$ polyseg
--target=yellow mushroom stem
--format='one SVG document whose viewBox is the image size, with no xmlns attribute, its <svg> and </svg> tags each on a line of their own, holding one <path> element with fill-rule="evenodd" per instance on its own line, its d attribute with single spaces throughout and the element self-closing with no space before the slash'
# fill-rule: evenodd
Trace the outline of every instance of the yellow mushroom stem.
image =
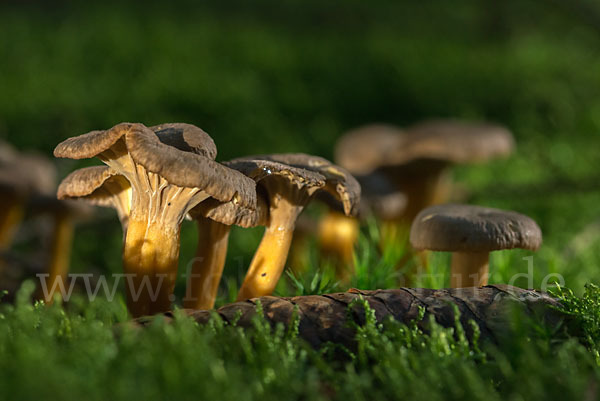
<svg viewBox="0 0 600 401">
<path fill-rule="evenodd" d="M 225 264 L 227 252 L 229 235 L 231 226 L 219 223 L 207 218 L 198 218 L 197 222 L 199 235 L 197 251 L 188 281 L 186 296 L 183 307 L 193 309 L 209 310 L 214 307 L 219 285 Z"/>
<path fill-rule="evenodd" d="M 447 202 L 451 193 L 452 184 L 452 180 L 449 169 L 444 168 L 433 168 L 422 173 L 412 177 L 411 181 L 402 182 L 400 188 L 407 196 L 407 205 L 402 219 L 404 223 L 410 225 L 418 213 L 422 210 L 433 205 L 442 204 Z"/>
<path fill-rule="evenodd" d="M 149 223 L 147 219 L 140 219 L 132 217 L 129 222 L 123 253 L 123 265 L 126 276 L 127 298 L 128 308 L 134 317 L 153 314 L 169 310 L 173 299 L 172 295 L 176 280 L 178 265 L 180 242 L 180 225 L 167 226 Z"/>
<path fill-rule="evenodd" d="M 237 300 L 240 301 L 272 294 L 284 270 L 294 231 L 296 219 L 304 207 L 286 197 L 278 197 L 275 205 L 271 202 L 269 223 L 259 246 L 254 256 L 244 281 L 239 291 Z"/>
<path fill-rule="evenodd" d="M 357 219 L 353 217 L 349 217 L 336 211 L 331 210 L 320 222 L 318 230 L 322 255 L 326 258 L 330 258 L 334 261 L 338 278 L 344 280 L 352 274 L 353 268 L 354 247 L 358 239 L 359 233 L 359 223 Z"/>
<path fill-rule="evenodd" d="M 20 223 L 22 221 L 24 214 L 24 209 L 23 202 L 17 197 L 8 195 L 10 196 L 4 196 L 0 198 L 0 253 L 6 252 L 11 246 Z M 0 260 L 0 274 L 4 269 L 4 260 Z"/>
<path fill-rule="evenodd" d="M 72 244 L 74 232 L 74 223 L 72 218 L 68 212 L 57 212 L 54 218 L 54 225 L 52 235 L 52 240 L 50 258 L 48 271 L 49 275 L 46 281 L 46 288 L 49 290 L 44 294 L 45 302 L 49 304 L 53 302 L 55 293 L 54 290 L 59 290 L 62 288 L 67 288 L 67 282 L 70 263 Z M 62 281 L 62 285 L 58 284 L 57 281 Z"/>
<path fill-rule="evenodd" d="M 121 139 L 108 150 L 98 156 L 102 161 L 127 179 L 131 187 L 131 193 L 127 192 L 122 200 L 126 208 L 130 208 L 130 215 L 127 223 L 123 253 L 123 268 L 126 275 L 127 302 L 130 313 L 135 317 L 160 313 L 169 310 L 174 299 L 173 291 L 175 286 L 179 261 L 180 239 L 180 228 L 185 215 L 195 206 L 210 196 L 198 188 L 182 187 L 170 184 L 165 178 L 148 170 L 143 166 L 136 163 L 128 152 L 125 142 Z"/>
<path fill-rule="evenodd" d="M 3 195 L 0 199 L 0 250 L 5 251 L 11 246 L 19 224 L 23 218 L 24 212 L 23 202 L 18 197 L 9 195 Z"/>
<path fill-rule="evenodd" d="M 489 252 L 477 253 L 454 252 L 452 256 L 451 273 L 451 288 L 478 287 L 484 286 L 488 284 L 489 272 Z"/>
</svg>

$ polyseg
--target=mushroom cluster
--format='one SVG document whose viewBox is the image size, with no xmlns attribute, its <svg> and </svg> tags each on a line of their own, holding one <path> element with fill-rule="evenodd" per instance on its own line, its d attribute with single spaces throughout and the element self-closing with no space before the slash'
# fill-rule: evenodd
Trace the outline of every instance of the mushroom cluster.
<svg viewBox="0 0 600 401">
<path fill-rule="evenodd" d="M 8 144 L 0 142 L 0 276 L 5 278 L 2 271 L 6 266 L 4 260 L 12 246 L 18 229 L 25 220 L 40 216 L 50 218 L 51 226 L 48 235 L 50 241 L 45 268 L 47 275 L 45 279 L 46 292 L 39 290 L 37 297 L 43 299 L 48 303 L 52 302 L 55 293 L 58 288 L 59 280 L 64 287 L 69 269 L 72 243 L 75 222 L 79 219 L 88 215 L 89 210 L 74 203 L 58 201 L 53 194 L 56 188 L 56 171 L 51 161 L 39 154 L 19 152 Z M 14 269 L 7 275 L 21 277 L 25 274 L 17 269 Z"/>
<path fill-rule="evenodd" d="M 335 149 L 335 161 L 356 177 L 363 189 L 361 216 L 373 214 L 382 222 L 382 247 L 401 241 L 403 232 L 408 234 L 411 223 L 420 211 L 430 206 L 442 204 L 455 199 L 451 176 L 451 167 L 455 165 L 479 163 L 510 155 L 514 148 L 514 141 L 510 132 L 504 127 L 486 123 L 471 123 L 454 120 L 430 120 L 411 126 L 404 130 L 393 126 L 378 124 L 367 125 L 348 132 L 340 138 Z M 340 217 L 331 212 L 323 220 L 320 226 L 328 228 L 320 232 L 320 241 L 326 248 L 333 238 L 346 238 L 348 242 L 356 239 L 344 235 L 352 224 L 358 227 L 358 222 L 347 219 L 340 225 Z M 338 244 L 339 258 L 345 258 L 343 249 L 352 248 L 353 243 Z"/>
<path fill-rule="evenodd" d="M 209 135 L 199 128 L 188 124 L 164 124 L 150 128 L 138 123 L 121 123 L 108 130 L 92 132 L 68 139 L 57 146 L 54 153 L 56 157 L 79 159 L 96 157 L 106 165 L 77 170 L 63 180 L 58 191 L 58 199 L 79 199 L 95 205 L 112 207 L 117 211 L 124 233 L 123 268 L 128 278 L 127 301 L 130 312 L 135 316 L 164 312 L 171 307 L 178 268 L 181 224 L 187 215 L 197 221 L 199 232 L 199 243 L 188 286 L 185 307 L 212 309 L 225 262 L 230 226 L 235 225 L 243 227 L 266 226 L 265 235 L 253 259 L 238 296 L 240 300 L 271 294 L 284 269 L 297 217 L 316 192 L 325 191 L 333 195 L 340 203 L 347 214 L 356 213 L 361 187 L 347 171 L 319 157 L 302 154 L 263 155 L 236 159 L 226 163 L 215 162 L 216 147 Z"/>
<path fill-rule="evenodd" d="M 410 243 L 417 252 L 426 250 L 453 252 L 451 286 L 455 288 L 486 285 L 488 281 L 488 255 L 490 251 L 517 248 L 537 250 L 541 243 L 541 231 L 533 220 L 517 213 L 466 205 L 445 205 L 448 201 L 457 200 L 450 173 L 452 165 L 480 163 L 510 155 L 514 148 L 514 140 L 507 128 L 487 123 L 472 123 L 453 120 L 430 120 L 409 127 L 405 130 L 386 125 L 368 125 L 349 132 L 342 137 L 336 147 L 336 162 L 355 174 L 363 189 L 362 214 L 373 214 L 382 221 L 381 231 L 387 246 L 399 242 L 398 232 L 409 233 Z M 327 243 L 327 237 L 341 237 L 347 227 L 334 224 L 325 235 L 321 235 L 321 242 Z M 332 221 L 331 213 L 323 221 Z"/>
<path fill-rule="evenodd" d="M 504 127 L 488 124 L 437 120 L 418 124 L 405 130 L 385 125 L 371 125 L 350 132 L 341 138 L 335 152 L 336 165 L 320 157 L 296 153 L 247 156 L 224 162 L 216 162 L 217 149 L 210 136 L 196 126 L 180 123 L 148 127 L 139 123 L 121 123 L 107 130 L 95 131 L 65 140 L 55 148 L 55 157 L 75 159 L 97 158 L 105 164 L 74 171 L 61 182 L 56 196 L 61 200 L 74 200 L 115 209 L 123 230 L 123 269 L 127 277 L 127 304 L 132 315 L 139 316 L 163 312 L 171 308 L 179 264 L 180 232 L 182 222 L 187 218 L 195 221 L 198 229 L 198 245 L 188 280 L 184 307 L 195 309 L 210 309 L 214 307 L 226 260 L 231 227 L 265 227 L 264 235 L 249 266 L 237 297 L 239 301 L 272 294 L 285 268 L 297 223 L 302 212 L 312 199 L 318 199 L 330 209 L 318 227 L 322 249 L 338 255 L 343 265 L 351 265 L 359 228 L 358 215 L 373 214 L 388 226 L 412 226 L 410 241 L 415 249 L 454 252 L 451 285 L 455 287 L 487 285 L 489 251 L 519 248 L 534 250 L 541 245 L 541 232 L 533 220 L 517 213 L 466 205 L 441 205 L 453 197 L 449 169 L 456 164 L 481 162 L 509 155 L 515 146 L 512 136 Z"/>
</svg>

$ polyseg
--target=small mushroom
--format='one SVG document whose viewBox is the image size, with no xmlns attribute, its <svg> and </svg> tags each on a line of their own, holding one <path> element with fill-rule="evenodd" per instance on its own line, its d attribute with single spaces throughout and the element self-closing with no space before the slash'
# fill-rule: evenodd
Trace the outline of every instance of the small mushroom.
<svg viewBox="0 0 600 401">
<path fill-rule="evenodd" d="M 297 218 L 316 191 L 326 191 L 333 195 L 343 206 L 344 214 L 353 215 L 358 209 L 360 194 L 360 186 L 347 171 L 322 158 L 303 154 L 278 154 L 247 157 L 230 161 L 227 165 L 254 179 L 265 194 L 269 207 L 269 219 L 264 236 L 255 254 L 238 295 L 238 300 L 242 300 L 272 294 L 285 266 Z"/>
<path fill-rule="evenodd" d="M 63 180 L 59 186 L 57 193 L 58 200 L 82 200 L 96 206 L 111 207 L 116 210 L 125 236 L 131 209 L 131 197 L 132 191 L 131 186 L 124 176 L 119 175 L 108 166 L 94 166 L 77 170 L 73 172 Z"/>
<path fill-rule="evenodd" d="M 410 241 L 414 248 L 421 250 L 452 252 L 451 283 L 451 288 L 474 287 L 487 285 L 489 272 L 489 253 L 498 250 L 519 248 L 536 251 L 542 244 L 542 234 L 540 228 L 531 218 L 515 212 L 477 206 L 452 204 L 430 207 L 420 212 L 413 223 L 410 235 Z"/>
<path fill-rule="evenodd" d="M 268 205 L 262 196 L 257 195 L 257 207 L 254 211 L 233 202 L 221 203 L 213 199 L 209 199 L 201 203 L 190 211 L 190 216 L 197 222 L 199 235 L 196 255 L 189 278 L 186 299 L 184 299 L 184 307 L 191 309 L 209 310 L 213 308 L 217 297 L 218 288 L 225 264 L 228 246 L 228 242 L 231 226 L 235 225 L 246 228 L 266 225 L 268 221 Z"/>
<path fill-rule="evenodd" d="M 121 123 L 106 131 L 95 131 L 68 139 L 57 146 L 54 153 L 56 157 L 79 159 L 98 157 L 117 174 L 124 177 L 131 186 L 131 207 L 123 253 L 123 266 L 125 272 L 131 279 L 127 293 L 128 308 L 134 316 L 158 313 L 169 309 L 172 301 L 179 259 L 180 225 L 189 211 L 201 202 L 211 197 L 223 202 L 233 201 L 252 209 L 256 207 L 256 196 L 255 183 L 237 172 L 227 168 L 215 161 L 216 148 L 211 138 L 199 128 L 186 124 L 166 124 L 150 128 L 138 123 Z"/>
</svg>

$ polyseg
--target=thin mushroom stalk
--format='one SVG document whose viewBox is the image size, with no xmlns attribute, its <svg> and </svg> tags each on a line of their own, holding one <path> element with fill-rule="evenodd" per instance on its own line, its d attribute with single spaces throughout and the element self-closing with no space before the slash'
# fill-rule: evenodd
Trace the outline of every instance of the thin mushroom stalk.
<svg viewBox="0 0 600 401">
<path fill-rule="evenodd" d="M 228 242 L 231 226 L 235 225 L 246 228 L 261 225 L 265 225 L 268 218 L 268 209 L 265 199 L 257 194 L 255 211 L 234 201 L 226 202 L 218 202 L 213 198 L 201 203 L 190 212 L 190 217 L 197 222 L 199 235 L 197 251 L 188 280 L 184 304 L 185 308 L 202 309 L 213 309 L 217 297 L 219 284 L 225 265 L 228 246 Z"/>
<path fill-rule="evenodd" d="M 399 172 L 397 182 L 398 188 L 406 194 L 407 200 L 406 208 L 401 217 L 397 220 L 397 224 L 404 225 L 409 225 L 420 211 L 433 205 L 445 203 L 448 199 L 448 185 L 450 185 L 451 177 L 448 163 L 436 161 L 419 161 L 410 165 L 406 166 L 404 172 Z"/>
<path fill-rule="evenodd" d="M 281 195 L 274 197 L 269 208 L 269 221 L 260 244 L 253 258 L 244 281 L 238 294 L 238 301 L 272 294 L 284 270 L 293 237 L 296 221 L 316 189 L 303 190 L 299 188 L 288 195 L 283 188 L 277 192 Z M 271 183 L 276 185 L 283 178 L 271 180 Z"/>
<path fill-rule="evenodd" d="M 488 284 L 489 274 L 489 252 L 474 253 L 456 252 L 452 254 L 451 273 L 451 288 L 476 287 L 481 287 Z"/>
<path fill-rule="evenodd" d="M 24 209 L 23 202 L 16 197 L 12 196 L 3 196 L 0 201 L 0 250 L 6 250 L 11 246 L 17 229 L 21 220 L 22 220 L 24 213 Z"/>
<path fill-rule="evenodd" d="M 213 308 L 216 300 L 219 286 L 225 264 L 227 253 L 229 237 L 231 226 L 220 223 L 207 218 L 198 218 L 197 221 L 199 236 L 198 241 L 198 246 L 188 282 L 188 288 L 184 302 L 185 308 L 209 310 Z"/>
<path fill-rule="evenodd" d="M 54 217 L 54 225 L 52 233 L 52 240 L 48 276 L 46 282 L 46 287 L 48 291 L 44 296 L 45 303 L 52 304 L 55 294 L 54 289 L 66 288 L 66 283 L 70 265 L 71 252 L 74 233 L 74 222 L 71 216 L 65 212 L 58 212 Z M 56 282 L 62 281 L 62 286 Z"/>
<path fill-rule="evenodd" d="M 20 223 L 22 221 L 24 214 L 24 208 L 22 202 L 13 197 L 3 197 L 0 201 L 0 253 L 8 251 L 12 244 Z M 4 270 L 5 266 L 4 261 L 0 259 L 0 273 Z"/>
</svg>

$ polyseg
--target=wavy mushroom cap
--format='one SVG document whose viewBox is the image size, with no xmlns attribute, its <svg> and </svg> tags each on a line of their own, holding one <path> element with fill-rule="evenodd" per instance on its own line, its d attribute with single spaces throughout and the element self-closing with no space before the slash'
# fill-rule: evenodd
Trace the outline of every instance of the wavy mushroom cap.
<svg viewBox="0 0 600 401">
<path fill-rule="evenodd" d="M 201 155 L 214 160 L 217 154 L 217 149 L 215 144 L 211 137 L 204 131 L 198 127 L 190 124 L 182 123 L 168 123 L 150 127 L 159 138 L 161 142 L 174 147 L 180 150 Z"/>
<path fill-rule="evenodd" d="M 345 168 L 353 174 L 360 175 L 366 175 L 377 169 L 386 158 L 387 153 L 401 147 L 404 136 L 403 131 L 395 126 L 380 124 L 370 124 L 358 128 L 345 133 L 338 141 L 335 147 L 335 154 L 334 159 L 336 163 Z"/>
<path fill-rule="evenodd" d="M 437 251 L 456 252 L 488 252 L 498 250 L 518 248 L 530 250 L 537 250 L 542 244 L 542 232 L 534 220 L 524 215 L 515 212 L 478 206 L 450 204 L 447 205 L 433 206 L 422 211 L 417 215 L 412 225 L 410 236 L 410 242 L 416 249 Z"/>
<path fill-rule="evenodd" d="M 201 217 L 207 218 L 225 225 L 235 225 L 246 228 L 261 226 L 267 225 L 269 215 L 268 204 L 262 195 L 257 195 L 257 205 L 256 209 L 250 209 L 242 206 L 231 201 L 223 203 L 211 198 L 202 202 L 189 212 L 190 216 L 194 219 Z"/>
<path fill-rule="evenodd" d="M 409 128 L 403 144 L 392 157 L 397 162 L 403 163 L 417 159 L 431 159 L 445 161 L 452 163 L 476 163 L 510 155 L 514 149 L 514 139 L 510 131 L 504 127 L 487 123 L 469 122 L 454 120 L 430 120 L 413 126 Z"/>
<path fill-rule="evenodd" d="M 212 139 L 202 130 L 187 124 L 165 124 L 154 127 L 156 132 L 139 123 L 121 123 L 106 131 L 95 131 L 68 139 L 57 146 L 54 152 L 56 157 L 79 159 L 100 156 L 110 159 L 111 148 L 122 140 L 128 154 L 134 162 L 144 167 L 147 171 L 161 176 L 171 184 L 181 187 L 196 188 L 205 192 L 210 196 L 222 202 L 234 201 L 253 210 L 256 206 L 256 197 L 255 182 L 241 174 L 211 159 L 216 153 Z"/>
<path fill-rule="evenodd" d="M 324 190 L 331 194 L 342 204 L 344 211 L 347 215 L 353 215 L 357 213 L 360 201 L 361 191 L 358 181 L 346 170 L 321 157 L 299 153 L 277 154 L 251 156 L 235 159 L 225 164 L 235 169 L 250 177 L 259 183 L 268 177 L 277 176 L 285 177 L 298 188 L 303 187 L 316 191 Z"/>
<path fill-rule="evenodd" d="M 507 156 L 514 150 L 514 139 L 510 131 L 501 126 L 486 123 L 470 122 L 454 120 L 430 120 L 415 125 L 403 131 L 392 126 L 380 125 L 369 125 L 350 132 L 342 137 L 336 146 L 335 161 L 355 175 L 368 175 L 378 169 L 402 166 L 421 160 L 435 161 L 449 164 L 476 163 Z"/>
<path fill-rule="evenodd" d="M 107 206 L 111 205 L 110 197 L 111 195 L 106 188 L 112 184 L 116 184 L 111 188 L 121 188 L 121 190 L 128 190 L 130 186 L 126 179 L 107 166 L 94 166 L 77 170 L 68 175 L 61 183 L 58 188 L 57 194 L 57 198 L 63 200 L 84 198 L 91 203 L 100 206 Z"/>
</svg>

